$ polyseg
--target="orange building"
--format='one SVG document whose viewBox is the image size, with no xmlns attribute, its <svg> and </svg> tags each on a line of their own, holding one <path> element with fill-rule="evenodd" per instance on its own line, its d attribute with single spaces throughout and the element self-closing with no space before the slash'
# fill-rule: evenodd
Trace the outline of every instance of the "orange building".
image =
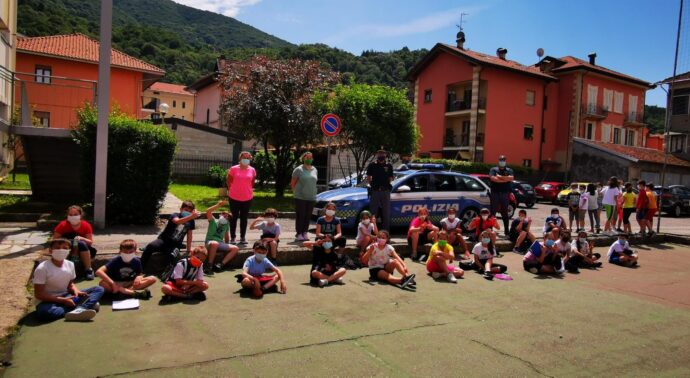
<svg viewBox="0 0 690 378">
<path fill-rule="evenodd" d="M 76 124 L 76 110 L 86 103 L 95 104 L 97 90 L 99 42 L 85 35 L 77 34 L 27 38 L 17 38 L 17 62 L 16 66 L 18 82 L 16 89 L 15 101 L 19 103 L 23 92 L 27 95 L 33 112 L 34 122 L 46 127 L 61 128 L 70 128 Z M 162 69 L 130 56 L 112 48 L 111 55 L 111 66 L 110 99 L 111 109 L 117 107 L 121 111 L 140 119 L 148 115 L 142 111 L 142 102 L 143 91 L 166 74 Z"/>
<path fill-rule="evenodd" d="M 537 169 L 555 169 L 568 172 L 572 153 L 572 138 L 579 137 L 606 142 L 643 146 L 646 132 L 642 119 L 645 91 L 652 86 L 648 83 L 596 65 L 593 57 L 590 63 L 571 57 L 559 58 L 545 57 L 535 65 L 526 65 L 507 59 L 507 49 L 499 48 L 494 56 L 470 50 L 464 47 L 465 35 L 459 32 L 456 46 L 438 44 L 418 63 L 409 71 L 408 78 L 414 87 L 414 99 L 417 123 L 421 129 L 422 138 L 418 155 L 451 158 L 480 162 L 495 162 L 500 154 L 507 155 L 511 164 L 519 164 Z"/>
</svg>

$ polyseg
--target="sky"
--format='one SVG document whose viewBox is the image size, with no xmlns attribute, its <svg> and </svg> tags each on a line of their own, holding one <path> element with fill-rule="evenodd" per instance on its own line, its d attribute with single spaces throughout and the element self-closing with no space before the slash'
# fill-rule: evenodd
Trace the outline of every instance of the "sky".
<svg viewBox="0 0 690 378">
<path fill-rule="evenodd" d="M 653 83 L 672 76 L 680 0 L 573 0 L 436 0 L 430 1 L 404 0 L 173 0 L 179 3 L 229 16 L 292 43 L 322 43 L 358 54 L 365 50 L 390 51 L 406 46 L 411 49 L 431 48 L 438 42 L 454 44 L 461 14 L 465 13 L 463 27 L 466 34 L 465 48 L 493 54 L 498 47 L 508 48 L 508 58 L 524 64 L 532 64 L 538 61 L 536 48 L 543 48 L 546 55 L 558 57 L 570 55 L 586 60 L 589 53 L 597 52 L 597 64 Z M 678 69 L 678 73 L 690 71 L 690 0 L 685 0 L 685 6 Z M 647 92 L 646 104 L 665 106 L 667 97 L 662 89 L 658 88 Z"/>
</svg>

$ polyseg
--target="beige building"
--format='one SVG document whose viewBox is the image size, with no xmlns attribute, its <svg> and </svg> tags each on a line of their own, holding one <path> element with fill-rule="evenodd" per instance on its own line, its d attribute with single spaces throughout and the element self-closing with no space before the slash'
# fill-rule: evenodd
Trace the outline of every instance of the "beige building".
<svg viewBox="0 0 690 378">
<path fill-rule="evenodd" d="M 16 62 L 16 35 L 17 13 L 17 0 L 0 0 L 0 123 L 9 126 L 11 122 L 12 113 L 12 92 Z M 4 131 L 0 131 L 0 176 L 3 176 L 12 169 L 14 154 L 12 153 L 13 149 L 8 147 L 9 134 Z"/>
<path fill-rule="evenodd" d="M 164 117 L 172 117 L 190 121 L 194 121 L 194 108 L 195 98 L 194 94 L 186 90 L 184 85 L 156 82 L 143 92 L 144 111 L 149 112 L 152 119 L 157 119 L 161 117 L 160 104 L 164 103 L 168 105 L 168 110 Z"/>
</svg>

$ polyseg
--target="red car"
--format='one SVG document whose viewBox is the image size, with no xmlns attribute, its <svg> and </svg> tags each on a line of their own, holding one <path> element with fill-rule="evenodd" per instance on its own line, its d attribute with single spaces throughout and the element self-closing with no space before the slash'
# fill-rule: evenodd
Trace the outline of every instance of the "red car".
<svg viewBox="0 0 690 378">
<path fill-rule="evenodd" d="M 563 182 L 540 182 L 535 188 L 536 195 L 537 201 L 546 201 L 555 204 L 557 203 L 557 197 L 560 192 L 564 189 L 568 188 L 568 184 Z"/>
<path fill-rule="evenodd" d="M 509 199 L 510 203 L 509 205 L 508 212 L 509 218 L 513 218 L 513 217 L 518 206 L 517 200 L 514 194 L 511 191 Z M 471 174 L 469 175 L 479 179 L 483 182 L 490 188 L 491 186 L 490 176 L 487 174 Z"/>
</svg>

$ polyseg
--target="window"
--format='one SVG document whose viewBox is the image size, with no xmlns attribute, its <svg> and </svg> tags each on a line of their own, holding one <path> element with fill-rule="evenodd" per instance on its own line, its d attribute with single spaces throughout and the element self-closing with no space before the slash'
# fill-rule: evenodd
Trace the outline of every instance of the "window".
<svg viewBox="0 0 690 378">
<path fill-rule="evenodd" d="M 589 140 L 593 140 L 594 134 L 594 124 L 590 122 L 588 122 L 586 126 L 585 134 L 585 138 Z"/>
<path fill-rule="evenodd" d="M 531 90 L 527 90 L 526 93 L 526 105 L 530 106 L 534 106 L 535 102 L 535 91 Z"/>
<path fill-rule="evenodd" d="M 482 184 L 476 179 L 471 177 L 456 176 L 456 185 L 458 191 L 463 191 L 478 192 L 486 190 Z"/>
<path fill-rule="evenodd" d="M 186 107 L 186 103 L 184 100 L 182 103 L 182 108 L 185 109 Z"/>
<path fill-rule="evenodd" d="M 526 140 L 533 140 L 533 135 L 534 129 L 532 125 L 525 125 L 523 131 L 523 138 Z"/>
<path fill-rule="evenodd" d="M 523 164 L 521 164 L 525 167 L 531 167 L 532 165 L 532 160 L 530 159 L 523 159 Z"/>
<path fill-rule="evenodd" d="M 409 187 L 411 192 L 424 192 L 428 191 L 428 175 L 416 175 L 409 178 L 403 182 L 401 186 L 405 185 Z"/>
<path fill-rule="evenodd" d="M 39 66 L 37 65 L 35 69 L 35 81 L 38 83 L 50 84 L 51 82 L 52 71 L 51 67 L 47 66 Z"/>
<path fill-rule="evenodd" d="M 49 128 L 50 126 L 50 113 L 48 112 L 35 111 L 34 110 L 33 115 L 38 121 L 38 126 Z"/>
<path fill-rule="evenodd" d="M 456 182 L 454 176 L 448 175 L 434 174 L 431 183 L 432 183 L 431 188 L 432 191 L 442 192 L 455 191 L 457 190 L 456 186 Z"/>
<path fill-rule="evenodd" d="M 622 114 L 623 112 L 623 102 L 624 94 L 621 92 L 615 92 L 614 100 L 614 104 L 613 111 L 616 113 Z"/>
<path fill-rule="evenodd" d="M 629 95 L 629 101 L 628 110 L 629 118 L 633 120 L 635 120 L 637 115 L 637 106 L 638 98 L 637 96 Z"/>
<path fill-rule="evenodd" d="M 604 89 L 603 91 L 604 99 L 603 106 L 607 111 L 611 111 L 613 108 L 613 97 L 614 93 L 613 90 L 608 89 Z"/>
<path fill-rule="evenodd" d="M 674 96 L 672 104 L 672 115 L 684 115 L 688 114 L 690 98 L 690 96 Z"/>
<path fill-rule="evenodd" d="M 209 125 L 210 123 L 210 109 L 207 108 L 206 117 L 206 125 Z"/>
<path fill-rule="evenodd" d="M 613 143 L 616 144 L 621 144 L 621 129 L 619 128 L 614 128 L 613 131 Z"/>
<path fill-rule="evenodd" d="M 176 100 L 173 100 L 172 104 L 174 109 L 175 107 L 176 109 Z"/>
<path fill-rule="evenodd" d="M 611 139 L 610 140 L 611 134 L 611 126 L 608 124 L 602 124 L 602 129 L 601 140 L 602 142 L 609 143 Z"/>
<path fill-rule="evenodd" d="M 598 88 L 597 86 L 588 85 L 587 92 L 587 100 L 588 108 L 590 112 L 595 112 L 596 104 L 597 104 Z"/>
<path fill-rule="evenodd" d="M 424 102 L 426 103 L 430 103 L 432 100 L 432 90 L 430 89 L 426 89 L 424 93 Z"/>
<path fill-rule="evenodd" d="M 465 147 L 469 146 L 470 126 L 470 120 L 466 120 L 462 122 L 462 130 L 461 135 L 460 146 Z"/>
</svg>

